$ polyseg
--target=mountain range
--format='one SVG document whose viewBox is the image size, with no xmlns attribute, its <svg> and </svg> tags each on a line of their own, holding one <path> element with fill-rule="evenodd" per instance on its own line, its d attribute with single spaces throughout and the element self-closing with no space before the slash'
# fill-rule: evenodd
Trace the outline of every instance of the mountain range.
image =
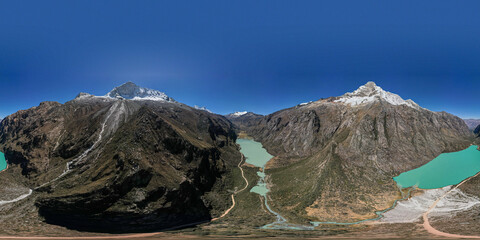
<svg viewBox="0 0 480 240">
<path fill-rule="evenodd" d="M 418 167 L 428 162 L 441 153 L 458 151 L 470 145 L 474 136 L 462 119 L 445 112 L 434 112 L 421 107 L 411 100 L 404 100 L 397 95 L 384 90 L 371 81 L 356 90 L 338 97 L 332 97 L 282 110 L 257 119 L 254 123 L 250 121 L 235 125 L 263 144 L 275 158 L 269 162 L 266 172 L 272 176 L 270 181 L 272 192 L 271 197 L 275 206 L 279 211 L 292 219 L 303 219 L 321 221 L 351 222 L 374 216 L 374 212 L 388 207 L 393 199 L 398 198 L 399 190 L 391 178 L 401 173 Z"/>
<path fill-rule="evenodd" d="M 464 119 L 465 122 L 469 128 L 469 129 L 473 130 L 477 127 L 480 126 L 480 119 Z"/>
<path fill-rule="evenodd" d="M 401 194 L 392 177 L 425 164 L 442 153 L 463 150 L 475 140 L 474 134 L 463 120 L 449 113 L 431 111 L 369 82 L 352 92 L 294 106 L 264 116 L 250 112 L 237 112 L 223 116 L 211 112 L 205 108 L 185 105 L 159 91 L 140 87 L 129 81 L 101 97 L 82 92 L 74 99 L 63 104 L 55 102 L 42 102 L 39 106 L 17 112 L 4 118 L 0 124 L 0 151 L 4 152 L 9 164 L 8 175 L 33 192 L 23 208 L 36 211 L 40 219 L 47 223 L 81 231 L 126 232 L 148 231 L 208 221 L 220 217 L 232 205 L 232 189 L 236 189 L 241 178 L 237 169 L 243 159 L 236 142 L 238 136 L 248 136 L 261 143 L 274 158 L 268 162 L 264 173 L 268 175 L 266 182 L 271 191 L 268 195 L 270 206 L 292 222 L 305 224 L 310 221 L 352 222 L 375 216 L 375 211 L 386 209 Z M 243 178 L 258 179 L 254 174 L 244 176 L 242 171 Z M 263 203 L 255 197 L 251 205 Z"/>
<path fill-rule="evenodd" d="M 0 124 L 0 146 L 8 160 L 12 171 L 18 170 L 24 176 L 23 180 L 28 187 L 35 190 L 35 206 L 46 222 L 81 230 L 96 231 L 134 231 L 164 228 L 192 222 L 207 221 L 228 207 L 230 197 L 226 189 L 231 189 L 230 171 L 241 159 L 235 142 L 236 136 L 233 126 L 226 118 L 179 103 L 159 91 L 139 87 L 132 83 L 127 83 L 114 89 L 103 97 L 82 93 L 72 100 L 63 104 L 52 102 L 43 102 L 37 107 L 20 111 L 5 118 Z"/>
</svg>

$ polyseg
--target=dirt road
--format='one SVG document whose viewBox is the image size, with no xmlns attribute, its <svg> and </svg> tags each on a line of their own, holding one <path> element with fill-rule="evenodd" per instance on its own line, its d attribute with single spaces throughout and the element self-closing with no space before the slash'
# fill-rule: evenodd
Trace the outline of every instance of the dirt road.
<svg viewBox="0 0 480 240">
<path fill-rule="evenodd" d="M 85 239 L 85 240 L 92 239 L 127 239 L 138 238 L 157 237 L 159 238 L 168 237 L 169 235 L 163 232 L 166 231 L 186 227 L 195 225 L 200 224 L 206 222 L 198 222 L 196 223 L 192 223 L 174 227 L 175 228 L 166 229 L 160 232 L 130 234 L 103 236 L 97 236 L 75 237 L 57 237 L 35 236 L 28 236 L 24 237 L 20 236 L 0 236 L 0 239 L 21 239 L 42 240 L 50 240 Z M 245 176 L 244 177 L 244 172 L 241 166 L 244 160 L 244 156 L 242 154 L 241 160 L 238 165 L 239 170 L 240 169 L 242 176 L 246 183 L 246 185 L 243 189 L 236 191 L 231 195 L 232 201 L 232 206 L 228 209 L 220 216 L 211 220 L 211 221 L 215 221 L 220 219 L 226 216 L 235 206 L 235 200 L 234 195 L 235 195 L 243 191 L 248 187 L 249 183 Z"/>
<path fill-rule="evenodd" d="M 234 196 L 235 195 L 243 191 L 248 187 L 249 183 L 245 176 L 244 177 L 244 172 L 241 166 L 243 162 L 244 158 L 243 153 L 241 159 L 241 160 L 238 165 L 239 170 L 240 169 L 242 176 L 243 179 L 245 180 L 246 184 L 244 188 L 238 191 L 235 191 L 231 196 L 232 202 L 232 206 L 228 209 L 220 216 L 216 218 L 214 218 L 210 221 L 215 221 L 220 219 L 224 217 L 234 208 L 236 204 Z"/>
<path fill-rule="evenodd" d="M 480 174 L 480 172 L 475 175 L 471 177 L 466 179 L 447 192 L 436 200 L 430 207 L 423 215 L 423 222 L 424 220 L 423 226 L 428 232 L 435 235 L 444 237 L 457 238 L 479 239 L 480 239 L 480 236 L 471 236 L 465 235 L 453 234 L 442 232 L 438 230 L 431 226 L 428 219 L 428 215 L 436 206 L 441 199 L 442 199 L 452 191 L 460 186 L 472 178 L 475 177 Z"/>
</svg>

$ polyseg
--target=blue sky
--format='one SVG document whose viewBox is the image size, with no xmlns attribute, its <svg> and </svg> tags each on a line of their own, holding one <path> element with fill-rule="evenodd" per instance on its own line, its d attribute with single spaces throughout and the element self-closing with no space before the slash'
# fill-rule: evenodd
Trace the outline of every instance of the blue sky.
<svg viewBox="0 0 480 240">
<path fill-rule="evenodd" d="M 371 80 L 387 90 L 412 99 L 424 107 L 437 111 L 446 111 L 464 117 L 480 118 L 479 96 L 480 84 L 480 1 L 283 1 L 279 0 L 267 1 L 89 1 L 0 1 L 0 117 L 34 106 L 45 100 L 64 102 L 72 99 L 80 92 L 102 95 L 126 81 L 133 81 L 139 85 L 163 91 L 178 101 L 191 105 L 205 106 L 215 112 L 223 114 L 235 111 L 246 110 L 266 114 L 307 101 L 344 94 Z"/>
</svg>

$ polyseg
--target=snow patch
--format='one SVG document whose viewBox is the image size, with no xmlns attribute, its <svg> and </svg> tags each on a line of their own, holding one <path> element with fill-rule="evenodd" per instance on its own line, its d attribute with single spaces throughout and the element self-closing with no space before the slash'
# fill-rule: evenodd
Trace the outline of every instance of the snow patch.
<svg viewBox="0 0 480 240">
<path fill-rule="evenodd" d="M 131 82 L 127 82 L 127 83 L 115 88 L 104 96 L 105 97 L 115 99 L 119 99 L 142 100 L 161 101 L 172 102 L 177 102 L 168 96 L 164 93 L 156 90 L 141 87 Z"/>
<path fill-rule="evenodd" d="M 314 101 L 308 101 L 310 102 L 306 102 L 298 104 L 300 106 L 308 105 L 309 104 L 313 102 Z"/>
<path fill-rule="evenodd" d="M 360 87 L 356 90 L 352 92 L 347 93 L 335 100 L 334 102 L 343 103 L 347 104 L 351 106 L 357 106 L 373 102 L 378 100 L 382 100 L 387 102 L 393 105 L 404 105 L 418 110 L 422 109 L 420 106 L 410 99 L 406 100 L 403 99 L 398 95 L 384 90 L 373 82 L 368 82 L 368 83 Z"/>
<path fill-rule="evenodd" d="M 112 101 L 122 99 L 127 99 L 137 101 L 147 101 L 145 100 L 154 101 L 159 101 L 176 103 L 176 101 L 165 94 L 165 93 L 156 90 L 140 87 L 130 81 L 115 88 L 104 96 L 97 96 L 83 92 L 77 95 L 77 97 L 73 100 L 78 101 L 93 100 Z"/>
<path fill-rule="evenodd" d="M 74 100 L 76 101 L 91 100 L 97 100 L 110 101 L 114 100 L 112 98 L 103 96 L 97 96 L 87 93 L 83 93 L 83 92 L 79 94 L 78 94 Z"/>
<path fill-rule="evenodd" d="M 232 114 L 230 115 L 237 117 L 247 114 L 247 111 L 242 111 L 244 112 L 235 112 Z"/>
<path fill-rule="evenodd" d="M 201 107 L 196 105 L 194 105 L 194 108 L 198 110 L 201 110 L 211 113 L 213 112 L 211 111 L 205 107 Z"/>
</svg>

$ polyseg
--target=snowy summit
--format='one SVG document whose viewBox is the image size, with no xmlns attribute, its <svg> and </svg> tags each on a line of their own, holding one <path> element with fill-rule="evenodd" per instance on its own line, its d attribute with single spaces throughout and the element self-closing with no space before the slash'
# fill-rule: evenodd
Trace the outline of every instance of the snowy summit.
<svg viewBox="0 0 480 240">
<path fill-rule="evenodd" d="M 131 82 L 128 82 L 118 87 L 116 87 L 111 91 L 105 95 L 105 97 L 117 99 L 143 100 L 161 101 L 174 102 L 176 101 L 169 97 L 164 93 L 156 90 L 141 87 Z"/>
<path fill-rule="evenodd" d="M 378 100 L 382 100 L 387 102 L 393 105 L 405 105 L 415 109 L 422 109 L 420 106 L 410 99 L 406 100 L 402 99 L 399 95 L 383 90 L 381 87 L 377 86 L 374 82 L 370 81 L 353 92 L 344 94 L 333 102 L 338 102 L 348 104 L 351 106 L 356 106 L 371 103 Z"/>
<path fill-rule="evenodd" d="M 194 105 L 194 108 L 198 110 L 207 111 L 205 112 L 214 113 L 205 107 L 201 107 L 197 105 Z"/>
<path fill-rule="evenodd" d="M 244 112 L 235 112 L 232 114 L 230 115 L 237 117 L 247 114 L 247 111 L 242 111 Z"/>
</svg>

